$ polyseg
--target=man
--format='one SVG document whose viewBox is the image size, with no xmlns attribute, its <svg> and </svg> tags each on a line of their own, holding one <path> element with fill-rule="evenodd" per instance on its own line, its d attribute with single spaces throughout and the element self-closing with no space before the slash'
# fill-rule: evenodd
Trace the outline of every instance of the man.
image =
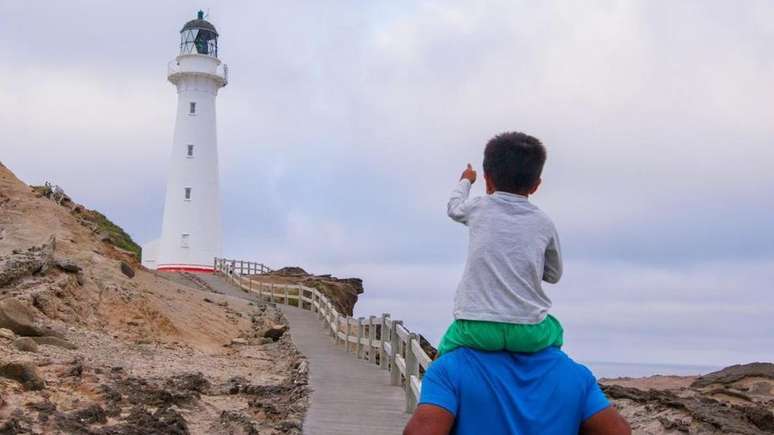
<svg viewBox="0 0 774 435">
<path fill-rule="evenodd" d="M 631 431 L 627 423 L 609 403 L 597 384 L 596 380 L 588 369 L 572 360 L 558 348 L 551 347 L 532 354 L 501 352 L 485 352 L 463 347 L 444 355 L 431 365 L 424 377 L 419 405 L 404 431 L 404 435 L 432 435 L 459 434 L 464 435 L 541 434 L 630 435 Z"/>
</svg>

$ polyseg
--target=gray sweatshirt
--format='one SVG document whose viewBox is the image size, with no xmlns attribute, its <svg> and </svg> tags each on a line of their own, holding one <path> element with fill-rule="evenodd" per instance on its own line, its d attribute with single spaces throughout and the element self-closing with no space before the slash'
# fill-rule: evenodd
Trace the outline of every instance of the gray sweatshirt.
<svg viewBox="0 0 774 435">
<path fill-rule="evenodd" d="M 449 217 L 469 227 L 469 248 L 464 272 L 455 297 L 454 318 L 461 319 L 523 324 L 534 324 L 542 322 L 551 306 L 551 301 L 542 289 L 541 282 L 558 283 L 562 273 L 562 264 L 558 234 L 551 219 L 524 196 L 498 191 L 490 195 L 468 199 L 471 187 L 470 181 L 463 179 L 452 192 L 447 209 Z"/>
</svg>

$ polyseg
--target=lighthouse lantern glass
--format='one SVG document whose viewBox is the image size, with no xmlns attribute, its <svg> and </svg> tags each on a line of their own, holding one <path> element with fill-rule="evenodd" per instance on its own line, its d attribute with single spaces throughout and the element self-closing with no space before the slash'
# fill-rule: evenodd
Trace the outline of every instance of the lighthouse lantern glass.
<svg viewBox="0 0 774 435">
<path fill-rule="evenodd" d="M 217 57 L 217 33 L 207 29 L 199 28 L 189 28 L 182 30 L 181 35 L 180 54 L 196 54 L 207 55 Z"/>
</svg>

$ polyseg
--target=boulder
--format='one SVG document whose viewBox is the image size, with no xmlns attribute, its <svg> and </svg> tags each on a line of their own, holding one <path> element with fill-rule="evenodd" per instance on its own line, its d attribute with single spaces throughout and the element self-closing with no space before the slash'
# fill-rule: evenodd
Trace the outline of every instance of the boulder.
<svg viewBox="0 0 774 435">
<path fill-rule="evenodd" d="M 288 329 L 288 325 L 279 325 L 276 324 L 271 326 L 263 333 L 263 337 L 273 339 L 271 340 L 276 341 L 280 339 Z"/>
<path fill-rule="evenodd" d="M 135 272 L 129 264 L 123 261 L 120 264 L 120 269 L 122 273 L 126 276 L 131 279 L 135 276 Z"/>
<path fill-rule="evenodd" d="M 54 261 L 55 266 L 65 272 L 70 273 L 78 273 L 83 269 L 76 263 L 72 259 L 60 258 L 56 258 Z"/>
<path fill-rule="evenodd" d="M 0 328 L 0 339 L 15 340 L 16 336 L 12 330 L 4 328 Z"/>
<path fill-rule="evenodd" d="M 32 338 L 28 337 L 20 337 L 14 341 L 14 345 L 18 350 L 26 352 L 33 352 L 33 353 L 38 351 L 38 346 L 36 342 Z"/>
<path fill-rule="evenodd" d="M 34 246 L 25 251 L 18 250 L 13 250 L 11 254 L 0 258 L 0 287 L 6 286 L 23 277 L 37 273 L 44 273 L 51 263 L 51 259 L 55 244 L 53 236 L 48 242 L 38 246 Z"/>
<path fill-rule="evenodd" d="M 32 363 L 26 362 L 9 362 L 11 363 L 0 364 L 0 376 L 20 382 L 26 390 L 41 390 L 45 387 L 45 383 L 43 379 L 39 374 L 37 369 Z"/>
<path fill-rule="evenodd" d="M 38 336 L 45 335 L 42 330 L 35 321 L 33 309 L 14 298 L 7 298 L 0 301 L 0 328 L 5 328 L 10 330 L 18 335 L 29 336 Z"/>
<path fill-rule="evenodd" d="M 29 337 L 33 340 L 40 345 L 47 345 L 54 346 L 71 350 L 75 350 L 79 347 L 69 341 L 59 337 L 47 335 L 45 336 L 41 336 Z"/>
</svg>

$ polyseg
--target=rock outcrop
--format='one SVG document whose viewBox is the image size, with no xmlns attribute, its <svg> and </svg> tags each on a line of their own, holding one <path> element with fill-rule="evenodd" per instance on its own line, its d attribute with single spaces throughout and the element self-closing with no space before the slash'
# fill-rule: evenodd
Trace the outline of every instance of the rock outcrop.
<svg viewBox="0 0 774 435">
<path fill-rule="evenodd" d="M 52 255 L 55 245 L 52 237 L 48 242 L 38 246 L 32 246 L 25 250 L 15 249 L 8 255 L 0 257 L 0 287 L 8 286 L 23 277 L 39 273 L 44 273 L 50 267 L 52 259 Z"/>
<path fill-rule="evenodd" d="M 10 330 L 18 335 L 27 336 L 39 336 L 46 335 L 44 330 L 36 319 L 35 310 L 29 306 L 12 297 L 0 300 L 0 328 L 4 328 Z"/>
<path fill-rule="evenodd" d="M 364 292 L 363 283 L 361 279 L 357 278 L 339 278 L 328 275 L 316 275 L 310 274 L 300 267 L 285 267 L 274 271 L 260 275 L 260 280 L 270 282 L 282 284 L 297 284 L 315 288 L 328 297 L 339 312 L 345 315 L 352 315 L 354 307 L 358 299 L 358 296 Z"/>
<path fill-rule="evenodd" d="M 629 421 L 635 433 L 662 434 L 680 433 L 701 434 L 744 434 L 757 435 L 774 433 L 774 365 L 767 362 L 733 366 L 698 378 L 667 378 L 669 387 L 652 388 L 666 377 L 635 379 L 603 380 L 602 387 L 607 396 L 615 402 L 619 410 Z"/>
</svg>

